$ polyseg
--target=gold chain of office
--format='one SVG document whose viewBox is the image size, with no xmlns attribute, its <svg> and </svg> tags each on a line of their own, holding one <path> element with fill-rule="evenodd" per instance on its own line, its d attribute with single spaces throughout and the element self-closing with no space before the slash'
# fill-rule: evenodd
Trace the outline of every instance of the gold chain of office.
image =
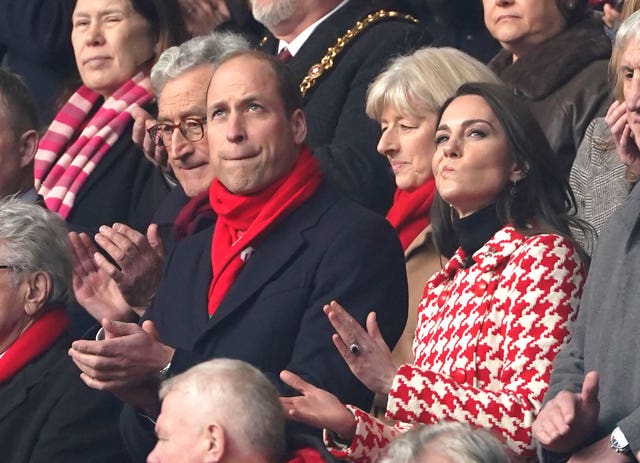
<svg viewBox="0 0 640 463">
<path fill-rule="evenodd" d="M 310 69 L 300 85 L 300 91 L 303 97 L 309 89 L 313 86 L 318 78 L 326 71 L 332 68 L 334 64 L 333 60 L 344 48 L 350 42 L 364 30 L 372 24 L 384 19 L 391 18 L 400 18 L 415 23 L 419 22 L 417 19 L 410 15 L 388 10 L 380 10 L 369 15 L 360 21 L 357 21 L 353 28 L 347 30 L 345 34 L 337 40 L 335 46 L 328 48 L 326 53 L 319 63 L 313 65 Z M 260 44 L 262 45 L 268 40 L 265 35 Z"/>
<path fill-rule="evenodd" d="M 342 52 L 345 47 L 349 43 L 371 25 L 381 20 L 392 18 L 400 18 L 415 23 L 420 22 L 412 16 L 395 11 L 385 10 L 380 10 L 367 16 L 358 22 L 341 37 L 337 39 L 336 43 L 333 47 L 329 47 L 323 58 L 317 63 L 310 67 L 307 75 L 300 84 L 300 91 L 303 97 L 307 92 L 325 72 L 332 68 L 334 64 L 334 60 L 338 54 Z"/>
</svg>

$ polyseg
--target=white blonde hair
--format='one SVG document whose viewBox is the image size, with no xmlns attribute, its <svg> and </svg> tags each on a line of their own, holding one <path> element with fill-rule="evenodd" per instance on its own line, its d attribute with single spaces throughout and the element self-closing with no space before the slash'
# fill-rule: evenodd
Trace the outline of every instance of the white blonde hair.
<svg viewBox="0 0 640 463">
<path fill-rule="evenodd" d="M 373 119 L 380 120 L 382 112 L 387 108 L 391 108 L 400 114 L 423 119 L 428 112 L 436 114 L 445 101 L 454 94 L 462 84 L 474 81 L 493 83 L 500 83 L 499 78 L 484 64 L 461 51 L 450 47 L 432 48 L 427 47 L 418 50 L 409 55 L 398 57 L 390 61 L 384 71 L 376 77 L 369 87 L 366 104 L 367 115 Z"/>
</svg>

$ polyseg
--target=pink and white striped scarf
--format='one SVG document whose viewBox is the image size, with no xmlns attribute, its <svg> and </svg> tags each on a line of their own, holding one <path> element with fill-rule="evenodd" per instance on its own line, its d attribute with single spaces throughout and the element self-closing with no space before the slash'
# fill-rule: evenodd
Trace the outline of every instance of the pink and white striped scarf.
<svg viewBox="0 0 640 463">
<path fill-rule="evenodd" d="M 35 160 L 35 185 L 50 210 L 57 212 L 66 219 L 71 211 L 77 194 L 93 170 L 126 129 L 132 119 L 131 111 L 138 106 L 146 104 L 154 97 L 148 75 L 141 72 L 125 83 L 111 96 L 104 103 L 83 128 L 86 119 L 100 95 L 83 84 L 71 97 L 60 110 L 40 141 Z M 82 128 L 81 134 L 70 144 L 71 138 Z"/>
</svg>

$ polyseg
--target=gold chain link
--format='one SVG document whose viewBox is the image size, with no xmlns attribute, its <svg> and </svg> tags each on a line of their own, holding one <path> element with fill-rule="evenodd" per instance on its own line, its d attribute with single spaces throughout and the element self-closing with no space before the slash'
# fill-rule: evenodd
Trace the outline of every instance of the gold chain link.
<svg viewBox="0 0 640 463">
<path fill-rule="evenodd" d="M 300 84 L 300 91 L 303 97 L 311 87 L 316 83 L 317 79 L 327 71 L 333 67 L 335 58 L 344 48 L 349 43 L 364 30 L 372 24 L 384 19 L 391 18 L 400 18 L 415 23 L 420 22 L 413 16 L 394 11 L 384 10 L 380 10 L 371 14 L 359 21 L 341 37 L 337 39 L 336 43 L 333 47 L 329 47 L 323 58 L 317 63 L 310 67 L 307 75 Z M 261 46 L 265 44 L 268 38 L 264 37 L 260 43 Z"/>
</svg>

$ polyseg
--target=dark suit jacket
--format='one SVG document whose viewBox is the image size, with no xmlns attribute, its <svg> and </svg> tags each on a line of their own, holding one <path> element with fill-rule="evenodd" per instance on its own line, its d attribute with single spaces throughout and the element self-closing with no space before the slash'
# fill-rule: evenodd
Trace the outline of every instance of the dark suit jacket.
<svg viewBox="0 0 640 463">
<path fill-rule="evenodd" d="M 111 225 L 115 222 L 126 223 L 144 233 L 157 207 L 170 189 L 161 172 L 147 160 L 142 152 L 133 142 L 131 138 L 132 122 L 130 127 L 125 131 L 96 167 L 80 190 L 66 222 L 94 232 L 102 225 Z"/>
<path fill-rule="evenodd" d="M 381 71 L 390 57 L 427 45 L 430 39 L 422 27 L 402 19 L 389 19 L 374 24 L 362 32 L 336 57 L 334 67 L 323 74 L 303 98 L 304 111 L 307 118 L 309 131 L 307 139 L 326 174 L 352 199 L 381 213 L 386 213 L 392 202 L 395 185 L 387 160 L 377 153 L 376 147 L 380 134 L 379 124 L 369 119 L 365 113 L 366 93 L 369 84 Z M 297 81 L 301 82 L 307 74 L 311 66 L 319 62 L 330 47 L 362 18 L 374 10 L 369 0 L 351 0 L 317 27 L 288 65 Z M 261 49 L 269 53 L 276 53 L 278 40 L 270 34 Z"/>
<path fill-rule="evenodd" d="M 314 384 L 335 394 L 345 403 L 356 403 L 365 408 L 371 406 L 372 394 L 352 374 L 331 341 L 333 329 L 322 310 L 323 305 L 334 299 L 342 303 L 362 325 L 369 311 L 376 311 L 383 336 L 392 347 L 398 339 L 406 322 L 407 287 L 403 253 L 396 234 L 385 219 L 355 204 L 324 183 L 309 200 L 272 229 L 259 244 L 212 317 L 207 314 L 208 291 L 212 276 L 210 255 L 212 228 L 180 241 L 167 262 L 164 278 L 153 305 L 144 316 L 153 320 L 164 342 L 176 348 L 171 367 L 171 374 L 178 373 L 203 360 L 222 357 L 244 360 L 261 369 L 285 396 L 294 394 L 277 376 L 282 369 L 289 369 Z M 149 421 L 128 411 L 122 423 L 126 442 L 133 447 L 145 441 L 143 429 L 146 425 L 147 439 L 153 429 Z M 148 449 L 131 450 L 141 458 Z"/>
<path fill-rule="evenodd" d="M 67 354 L 71 341 L 65 334 L 56 341 L 46 353 L 32 361 L 6 383 L 0 384 L 0 460 L 9 463 L 108 463 L 128 461 L 118 428 L 118 419 L 121 403 L 110 394 L 88 388 L 80 378 L 80 372 Z"/>
</svg>

